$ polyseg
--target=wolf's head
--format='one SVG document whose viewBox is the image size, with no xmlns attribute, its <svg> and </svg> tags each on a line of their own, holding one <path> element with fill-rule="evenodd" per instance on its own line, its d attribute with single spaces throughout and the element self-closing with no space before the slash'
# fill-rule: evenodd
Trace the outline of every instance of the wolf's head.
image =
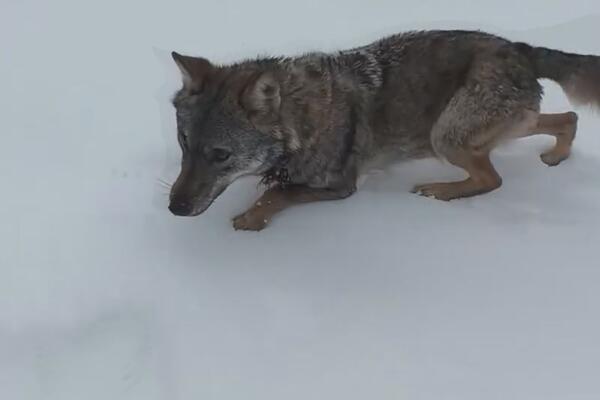
<svg viewBox="0 0 600 400">
<path fill-rule="evenodd" d="M 173 52 L 172 56 L 182 73 L 183 87 L 175 96 L 173 102 L 176 110 L 178 139 L 182 152 L 181 171 L 171 190 L 169 209 L 174 215 L 193 216 L 200 214 L 236 179 L 244 175 L 261 174 L 271 167 L 283 154 L 284 146 L 281 140 L 279 122 L 280 88 L 275 69 L 249 65 L 240 65 L 228 67 L 216 67 L 205 59 L 185 56 Z"/>
</svg>

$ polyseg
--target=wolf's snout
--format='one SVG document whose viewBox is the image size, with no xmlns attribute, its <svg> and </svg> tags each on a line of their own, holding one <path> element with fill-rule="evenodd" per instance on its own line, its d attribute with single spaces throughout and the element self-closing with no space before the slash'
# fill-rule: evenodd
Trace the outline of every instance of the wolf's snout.
<svg viewBox="0 0 600 400">
<path fill-rule="evenodd" d="M 192 203 L 188 201 L 176 199 L 172 199 L 168 207 L 171 212 L 175 215 L 180 216 L 188 216 L 192 213 L 194 208 Z"/>
</svg>

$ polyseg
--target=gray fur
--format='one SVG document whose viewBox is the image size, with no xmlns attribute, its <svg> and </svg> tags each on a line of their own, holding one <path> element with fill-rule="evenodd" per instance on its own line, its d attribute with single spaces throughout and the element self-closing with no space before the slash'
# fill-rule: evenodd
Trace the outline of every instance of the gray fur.
<svg viewBox="0 0 600 400">
<path fill-rule="evenodd" d="M 554 50 L 541 47 L 535 48 L 529 46 L 525 44 L 520 43 L 516 45 L 529 57 L 533 64 L 535 72 L 538 77 L 551 79 L 559 83 L 571 101 L 576 104 L 581 105 L 589 105 L 595 107 L 600 107 L 600 57 L 592 55 L 581 55 Z"/>
<path fill-rule="evenodd" d="M 511 131 L 525 125 L 530 114 L 539 112 L 542 90 L 537 78 L 550 78 L 559 82 L 573 100 L 600 106 L 600 57 L 582 56 L 511 42 L 496 36 L 480 32 L 458 31 L 429 31 L 398 34 L 365 46 L 332 54 L 313 53 L 293 58 L 274 58 L 250 60 L 227 66 L 213 66 L 203 59 L 173 55 L 183 72 L 184 86 L 175 97 L 174 104 L 177 110 L 179 137 L 183 152 L 181 175 L 173 187 L 171 208 L 177 215 L 196 215 L 204 211 L 217 196 L 238 176 L 249 174 L 280 177 L 285 170 L 286 181 L 279 184 L 329 189 L 347 195 L 355 189 L 357 176 L 377 160 L 393 161 L 431 156 L 448 157 L 462 149 L 491 149 L 495 143 L 512 135 Z M 216 161 L 215 153 L 224 149 L 228 155 L 227 161 Z"/>
</svg>

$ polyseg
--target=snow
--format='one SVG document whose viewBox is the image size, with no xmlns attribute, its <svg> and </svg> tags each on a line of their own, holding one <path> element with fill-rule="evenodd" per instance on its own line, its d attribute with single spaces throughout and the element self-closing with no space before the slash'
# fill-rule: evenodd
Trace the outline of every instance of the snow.
<svg viewBox="0 0 600 400">
<path fill-rule="evenodd" d="M 582 0 L 475 2 L 422 0 L 415 4 L 401 0 L 305 2 L 255 1 L 84 2 L 64 0 L 50 2 L 5 0 L 0 6 L 0 42 L 4 53 L 0 65 L 0 168 L 4 188 L 0 208 L 0 398 L 5 399 L 146 399 L 342 399 L 579 400 L 600 398 L 600 267 L 597 255 L 600 232 L 600 116 L 583 109 L 573 157 L 557 168 L 547 168 L 537 157 L 552 141 L 539 136 L 501 147 L 493 156 L 505 186 L 487 196 L 445 203 L 409 194 L 412 184 L 461 177 L 461 172 L 431 159 L 403 164 L 370 177 L 353 197 L 341 202 L 304 205 L 284 212 L 262 233 L 234 232 L 229 220 L 258 198 L 256 181 L 248 178 L 235 184 L 200 218 L 181 219 L 167 213 L 165 191 L 157 181 L 176 177 L 179 159 L 169 98 L 179 84 L 179 73 L 169 57 L 170 50 L 206 56 L 220 63 L 258 54 L 290 54 L 355 46 L 403 29 L 440 27 L 481 28 L 542 45 L 599 54 L 600 3 Z M 571 108 L 555 84 L 546 83 L 545 111 L 563 111 Z"/>
</svg>

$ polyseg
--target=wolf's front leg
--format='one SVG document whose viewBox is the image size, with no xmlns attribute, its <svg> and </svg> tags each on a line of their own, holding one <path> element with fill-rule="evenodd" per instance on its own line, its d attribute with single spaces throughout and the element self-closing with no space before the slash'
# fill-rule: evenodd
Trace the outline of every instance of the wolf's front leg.
<svg viewBox="0 0 600 400">
<path fill-rule="evenodd" d="M 265 228 L 273 216 L 291 205 L 310 202 L 344 199 L 355 193 L 356 187 L 354 181 L 351 185 L 337 188 L 329 188 L 319 189 L 301 185 L 292 185 L 284 187 L 275 186 L 267 190 L 253 206 L 245 212 L 239 215 L 233 219 L 233 225 L 236 230 L 242 230 L 259 231 Z"/>
</svg>

